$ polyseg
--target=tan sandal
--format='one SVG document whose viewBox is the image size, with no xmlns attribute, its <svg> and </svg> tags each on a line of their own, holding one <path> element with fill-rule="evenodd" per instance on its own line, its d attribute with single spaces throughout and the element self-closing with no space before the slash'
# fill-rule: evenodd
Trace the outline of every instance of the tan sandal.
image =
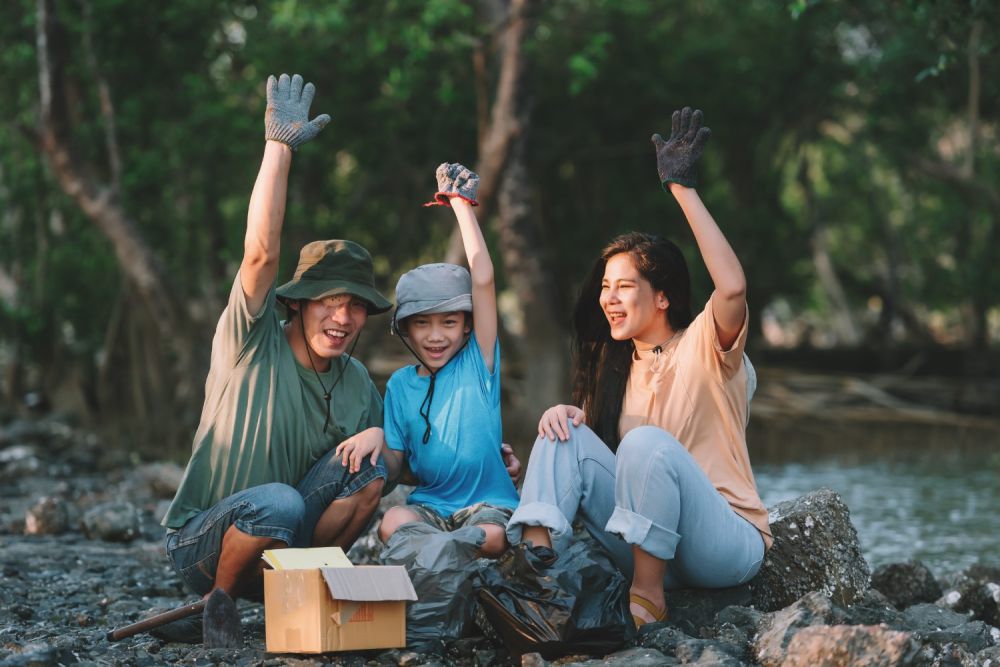
<svg viewBox="0 0 1000 667">
<path fill-rule="evenodd" d="M 660 622 L 668 620 L 668 611 L 665 605 L 662 609 L 656 607 L 650 600 L 636 593 L 630 593 L 629 598 L 630 604 L 635 604 L 641 607 L 653 617 L 653 621 L 648 621 L 634 614 L 631 615 L 637 629 L 643 625 L 653 622 Z"/>
</svg>

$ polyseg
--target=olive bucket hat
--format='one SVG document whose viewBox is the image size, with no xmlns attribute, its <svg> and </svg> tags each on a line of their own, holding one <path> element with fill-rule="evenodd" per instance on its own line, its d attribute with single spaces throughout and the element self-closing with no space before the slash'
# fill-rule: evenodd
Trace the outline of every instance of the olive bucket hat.
<svg viewBox="0 0 1000 667">
<path fill-rule="evenodd" d="M 392 321 L 392 329 L 397 329 L 400 322 L 408 317 L 418 314 L 429 314 L 462 311 L 472 312 L 471 277 L 467 269 L 458 265 L 443 263 L 435 263 L 420 266 L 407 272 L 400 277 L 396 289 L 397 306 Z"/>
<path fill-rule="evenodd" d="M 284 302 L 303 299 L 312 300 L 343 294 L 349 294 L 365 300 L 368 304 L 369 313 L 375 314 L 387 312 L 393 305 L 374 286 L 373 264 L 371 256 L 365 248 L 351 241 L 341 240 L 312 241 L 301 249 L 298 264 L 292 279 L 276 289 L 276 296 Z"/>
</svg>

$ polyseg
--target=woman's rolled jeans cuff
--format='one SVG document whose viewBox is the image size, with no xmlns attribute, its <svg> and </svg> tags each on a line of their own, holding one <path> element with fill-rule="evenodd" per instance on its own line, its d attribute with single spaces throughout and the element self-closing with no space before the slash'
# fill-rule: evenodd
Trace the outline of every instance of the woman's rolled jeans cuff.
<svg viewBox="0 0 1000 667">
<path fill-rule="evenodd" d="M 627 543 L 638 547 L 647 553 L 657 558 L 668 561 L 673 559 L 681 536 L 674 531 L 659 525 L 648 518 L 621 507 L 616 506 L 605 528 L 607 532 L 619 535 Z"/>
<path fill-rule="evenodd" d="M 523 540 L 523 530 L 528 527 L 537 526 L 544 527 L 549 531 L 552 547 L 558 554 L 564 551 L 570 546 L 572 539 L 572 527 L 557 506 L 537 501 L 519 505 L 506 528 L 508 542 L 512 545 L 520 544 Z"/>
</svg>

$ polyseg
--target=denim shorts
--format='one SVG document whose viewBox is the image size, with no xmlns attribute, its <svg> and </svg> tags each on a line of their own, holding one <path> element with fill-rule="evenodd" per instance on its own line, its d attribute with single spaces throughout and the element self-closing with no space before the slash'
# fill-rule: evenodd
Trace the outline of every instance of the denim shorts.
<svg viewBox="0 0 1000 667">
<path fill-rule="evenodd" d="M 381 459 L 375 467 L 365 458 L 360 472 L 351 474 L 332 450 L 318 461 L 296 487 L 280 483 L 271 483 L 252 487 L 231 495 L 191 518 L 179 529 L 166 536 L 166 551 L 176 572 L 188 587 L 197 594 L 203 595 L 212 589 L 224 535 L 231 525 L 241 532 L 257 537 L 269 537 L 295 547 L 309 547 L 317 521 L 332 501 L 353 495 L 377 478 L 387 479 L 386 469 Z"/>
</svg>

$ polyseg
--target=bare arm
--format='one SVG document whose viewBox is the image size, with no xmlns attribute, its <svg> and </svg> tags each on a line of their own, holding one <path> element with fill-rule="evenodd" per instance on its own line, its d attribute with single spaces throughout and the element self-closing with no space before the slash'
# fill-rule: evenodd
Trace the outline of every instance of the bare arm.
<svg viewBox="0 0 1000 667">
<path fill-rule="evenodd" d="M 718 338 L 723 349 L 729 349 L 736 339 L 743 325 L 746 312 L 746 280 L 739 260 L 719 227 L 701 200 L 696 190 L 676 183 L 670 183 L 669 189 L 681 207 L 691 228 L 715 288 L 711 297 Z"/>
<path fill-rule="evenodd" d="M 735 341 L 743 324 L 746 311 L 746 281 L 740 263 L 728 242 L 696 192 L 697 180 L 696 167 L 705 145 L 711 136 L 709 128 L 702 126 L 702 112 L 687 107 L 673 112 L 671 134 L 666 142 L 659 134 L 653 134 L 652 141 L 656 150 L 658 175 L 662 184 L 668 188 L 680 205 L 693 232 L 701 254 L 715 286 L 711 299 L 717 333 L 722 349 L 729 349 Z"/>
<path fill-rule="evenodd" d="M 488 370 L 492 372 L 494 364 L 494 352 L 498 326 L 497 306 L 493 265 L 482 233 L 472 207 L 468 202 L 456 196 L 451 202 L 460 228 L 471 275 L 474 328 L 474 332 Z"/>
<path fill-rule="evenodd" d="M 255 315 L 260 311 L 268 292 L 276 277 L 280 253 L 280 235 L 284 218 L 288 182 L 292 153 L 299 146 L 315 137 L 330 120 L 328 115 L 322 114 L 310 121 L 307 116 L 315 94 L 313 83 L 304 83 L 301 76 L 283 74 L 277 78 L 269 76 L 266 86 L 265 137 L 266 141 L 264 155 L 250 200 L 243 258 L 240 269 L 241 283 L 251 313 Z"/>
<path fill-rule="evenodd" d="M 241 283 L 251 314 L 255 315 L 260 311 L 269 290 L 276 278 L 280 253 L 280 236 L 285 212 L 287 185 L 292 158 L 292 150 L 288 145 L 274 141 L 267 141 L 262 162 L 250 200 L 243 258 L 240 268 Z"/>
</svg>

